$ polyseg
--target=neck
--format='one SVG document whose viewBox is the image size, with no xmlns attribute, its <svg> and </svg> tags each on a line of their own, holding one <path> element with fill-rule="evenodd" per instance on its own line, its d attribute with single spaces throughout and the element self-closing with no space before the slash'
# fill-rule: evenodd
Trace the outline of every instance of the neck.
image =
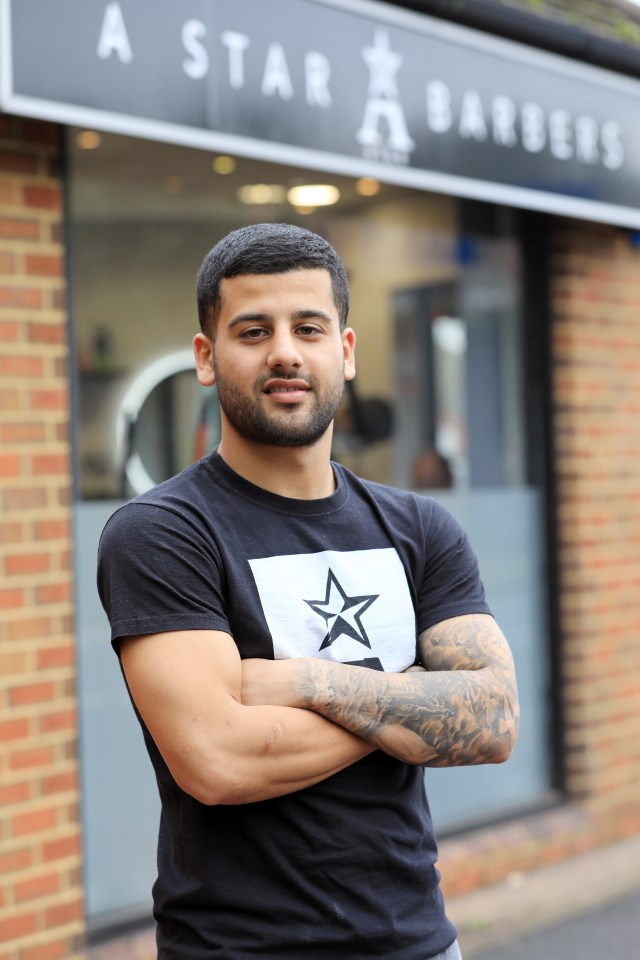
<svg viewBox="0 0 640 960">
<path fill-rule="evenodd" d="M 303 447 L 277 447 L 253 443 L 223 430 L 223 436 L 218 448 L 219 454 L 228 466 L 245 479 L 263 489 L 281 496 L 296 499 L 320 499 L 331 495 L 335 489 L 335 482 L 330 462 L 330 452 L 332 432 L 331 427 L 318 443 Z"/>
</svg>

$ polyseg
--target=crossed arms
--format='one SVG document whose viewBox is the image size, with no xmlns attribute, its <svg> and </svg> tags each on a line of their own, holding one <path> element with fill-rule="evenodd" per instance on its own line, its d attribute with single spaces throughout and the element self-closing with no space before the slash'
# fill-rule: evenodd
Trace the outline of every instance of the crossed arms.
<svg viewBox="0 0 640 960">
<path fill-rule="evenodd" d="M 174 779 L 188 793 L 206 804 L 241 804 L 283 795 L 321 781 L 378 749 L 414 765 L 443 766 L 502 762 L 508 758 L 516 741 L 519 713 L 513 662 L 506 640 L 492 618 L 482 613 L 448 619 L 427 629 L 419 637 L 420 666 L 397 675 L 313 658 L 241 661 L 234 640 L 225 632 L 193 631 L 128 638 L 121 644 L 121 659 L 131 694 Z"/>
</svg>

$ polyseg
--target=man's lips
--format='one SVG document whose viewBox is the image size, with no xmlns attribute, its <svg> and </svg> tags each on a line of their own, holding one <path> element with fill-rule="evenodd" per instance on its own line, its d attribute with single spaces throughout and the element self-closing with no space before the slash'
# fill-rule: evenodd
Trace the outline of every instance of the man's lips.
<svg viewBox="0 0 640 960">
<path fill-rule="evenodd" d="M 310 389 L 309 385 L 304 380 L 273 380 L 266 383 L 263 389 L 263 393 L 281 402 L 290 403 L 301 401 Z"/>
</svg>

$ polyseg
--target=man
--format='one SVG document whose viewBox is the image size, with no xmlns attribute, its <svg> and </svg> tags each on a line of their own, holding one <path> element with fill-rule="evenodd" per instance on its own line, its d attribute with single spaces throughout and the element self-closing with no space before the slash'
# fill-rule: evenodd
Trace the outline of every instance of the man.
<svg viewBox="0 0 640 960">
<path fill-rule="evenodd" d="M 263 224 L 234 231 L 207 254 L 197 279 L 201 331 L 194 338 L 198 380 L 217 389 L 223 423 L 219 448 L 177 476 L 118 510 L 106 526 L 100 545 L 99 589 L 156 774 L 162 807 L 154 903 L 160 960 L 371 958 L 407 960 L 460 956 L 439 892 L 435 844 L 421 767 L 500 762 L 509 757 L 517 732 L 517 697 L 511 653 L 487 606 L 473 555 L 458 524 L 431 499 L 362 481 L 330 459 L 332 425 L 346 381 L 354 377 L 355 332 L 347 326 L 348 288 L 344 267 L 333 249 L 317 235 L 290 225 Z"/>
</svg>

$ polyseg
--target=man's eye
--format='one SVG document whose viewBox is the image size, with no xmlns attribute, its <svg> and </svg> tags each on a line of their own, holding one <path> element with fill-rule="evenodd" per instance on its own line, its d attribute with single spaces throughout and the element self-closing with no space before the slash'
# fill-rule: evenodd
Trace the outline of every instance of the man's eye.
<svg viewBox="0 0 640 960">
<path fill-rule="evenodd" d="M 304 336 L 313 336 L 318 335 L 322 332 L 318 326 L 312 325 L 307 324 L 297 328 L 298 333 Z"/>
<path fill-rule="evenodd" d="M 245 339 L 259 339 L 266 335 L 266 331 L 262 328 L 248 328 L 242 332 L 241 336 Z"/>
</svg>

